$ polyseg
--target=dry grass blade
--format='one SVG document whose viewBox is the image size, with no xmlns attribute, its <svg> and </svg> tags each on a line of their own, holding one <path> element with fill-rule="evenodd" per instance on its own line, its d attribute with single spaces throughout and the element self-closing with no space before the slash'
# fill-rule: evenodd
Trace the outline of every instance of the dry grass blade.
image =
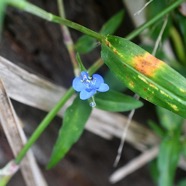
<svg viewBox="0 0 186 186">
<path fill-rule="evenodd" d="M 8 96 L 12 98 L 13 99 L 25 104 L 47 111 L 51 110 L 55 103 L 57 103 L 61 97 L 65 92 L 65 89 L 64 89 L 49 82 L 35 75 L 30 73 L 23 69 L 17 66 L 4 58 L 0 56 L 0 76 L 3 81 L 5 85 Z"/>
<path fill-rule="evenodd" d="M 16 156 L 26 142 L 26 137 L 24 133 L 18 120 L 10 100 L 7 95 L 3 84 L 1 80 L 0 81 L 0 121 L 3 129 L 5 133 L 11 148 L 13 152 L 14 156 Z M 20 166 L 21 166 L 21 170 L 25 181 L 27 186 L 45 186 L 47 185 L 37 165 L 33 155 L 30 151 L 22 162 Z"/>
<path fill-rule="evenodd" d="M 158 147 L 154 147 L 151 149 L 146 151 L 136 158 L 135 158 L 128 163 L 128 164 L 121 168 L 117 170 L 111 175 L 110 180 L 111 183 L 115 183 L 119 181 L 128 175 L 140 168 L 156 157 L 158 153 Z"/>
</svg>

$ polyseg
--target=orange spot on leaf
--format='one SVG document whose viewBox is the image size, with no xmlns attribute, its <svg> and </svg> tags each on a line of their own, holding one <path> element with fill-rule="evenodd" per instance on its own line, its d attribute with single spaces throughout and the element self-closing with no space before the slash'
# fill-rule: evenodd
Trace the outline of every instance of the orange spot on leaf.
<svg viewBox="0 0 186 186">
<path fill-rule="evenodd" d="M 141 73 L 147 76 L 153 76 L 153 75 L 164 63 L 160 60 L 156 58 L 150 54 L 149 53 L 145 53 L 143 56 L 139 56 L 135 57 L 133 63 L 134 61 L 134 68 Z"/>
</svg>

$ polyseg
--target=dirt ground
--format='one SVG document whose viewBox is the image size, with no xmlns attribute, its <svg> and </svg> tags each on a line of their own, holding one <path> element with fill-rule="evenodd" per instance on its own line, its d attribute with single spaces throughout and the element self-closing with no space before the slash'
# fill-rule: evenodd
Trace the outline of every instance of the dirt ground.
<svg viewBox="0 0 186 186">
<path fill-rule="evenodd" d="M 73 78 L 73 72 L 68 55 L 63 43 L 63 40 L 59 26 L 52 23 L 49 23 L 36 17 L 8 7 L 5 19 L 4 28 L 2 35 L 2 40 L 0 44 L 0 55 L 8 59 L 18 65 L 26 69 L 42 76 L 57 84 L 65 87 L 69 87 Z M 40 138 L 37 143 L 33 148 L 35 155 L 49 186 L 107 186 L 111 185 L 108 180 L 114 169 L 112 165 L 114 161 L 119 143 L 119 139 L 108 141 L 86 131 L 76 145 L 70 151 L 63 161 L 61 161 L 59 165 L 49 171 L 44 168 L 50 156 L 51 150 L 57 136 L 57 132 L 61 124 L 61 119 L 56 118 L 45 132 Z M 103 23 L 111 16 L 123 7 L 122 2 L 113 0 L 104 1 L 100 0 L 66 0 L 65 5 L 67 14 L 67 18 L 71 20 L 98 31 Z M 42 119 L 46 113 L 13 101 L 14 106 L 16 111 L 25 124 L 25 132 L 29 137 Z M 126 185 L 133 186 L 154 186 L 149 173 L 149 167 L 147 166 L 132 174 L 125 179 L 115 184 L 115 186 L 122 186 Z M 0 153 L 1 157 L 0 165 L 2 166 L 12 158 L 12 154 L 2 130 L 0 130 Z M 128 144 L 126 144 L 124 150 L 122 158 L 119 167 L 125 164 L 140 153 Z M 57 15 L 57 7 L 55 1 L 43 0 L 32 0 L 33 3 Z M 88 67 L 92 62 L 99 57 L 99 47 L 89 55 L 83 56 L 83 59 Z M 10 182 L 8 186 L 25 186 L 24 182 L 19 171 Z M 120 28 L 117 34 L 123 36 L 132 29 L 132 25 L 128 24 L 127 28 Z M 75 31 L 71 30 L 72 37 L 75 41 L 81 34 Z M 124 19 L 130 23 L 129 18 Z"/>
</svg>

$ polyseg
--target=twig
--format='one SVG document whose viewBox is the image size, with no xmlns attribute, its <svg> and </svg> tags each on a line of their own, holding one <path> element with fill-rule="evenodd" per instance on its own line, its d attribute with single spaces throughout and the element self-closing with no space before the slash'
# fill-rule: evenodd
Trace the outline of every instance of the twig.
<svg viewBox="0 0 186 186">
<path fill-rule="evenodd" d="M 163 24 L 162 28 L 161 29 L 157 39 L 155 43 L 155 45 L 153 49 L 152 54 L 153 55 L 155 56 L 156 53 L 162 38 L 162 36 L 166 27 L 168 20 L 168 16 L 166 16 L 164 21 Z"/>
<path fill-rule="evenodd" d="M 134 16 L 139 15 L 150 3 L 154 0 L 151 0 L 149 1 L 138 11 L 134 14 Z"/>
<path fill-rule="evenodd" d="M 126 137 L 128 129 L 134 115 L 135 111 L 135 109 L 134 109 L 130 111 L 126 124 L 125 128 L 123 132 L 123 134 L 121 138 L 121 141 L 118 149 L 116 158 L 113 166 L 116 167 L 118 164 L 120 160 L 122 153 L 122 149 L 123 151 L 124 144 Z M 139 97 L 136 93 L 135 95 L 135 96 L 138 101 Z"/>
<path fill-rule="evenodd" d="M 25 143 L 26 141 L 26 137 L 17 118 L 16 114 L 14 110 L 10 100 L 6 93 L 4 86 L 1 80 L 0 81 L 0 120 L 1 124 L 9 143 L 15 157 L 17 155 Z M 21 170 L 25 181 L 27 186 L 47 186 L 47 185 L 42 175 L 31 151 L 30 150 L 21 164 Z M 12 174 L 16 172 L 15 170 Z M 4 169 L 7 170 L 7 167 Z M 13 166 L 9 167 L 12 168 L 12 167 Z M 19 167 L 15 168 L 18 169 L 18 168 Z"/>
<path fill-rule="evenodd" d="M 152 160 L 157 156 L 158 152 L 158 147 L 156 146 L 151 149 L 146 151 L 139 156 L 135 158 L 128 163 L 123 167 L 119 169 L 112 174 L 109 179 L 111 183 L 115 183 L 119 181 L 128 175 L 140 168 L 150 161 Z"/>
<path fill-rule="evenodd" d="M 79 69 L 78 64 L 76 60 L 74 46 L 74 44 L 70 34 L 70 32 L 67 26 L 63 25 L 61 25 L 61 30 L 63 35 L 64 41 L 64 43 L 68 51 L 70 58 L 71 61 L 73 66 L 75 76 L 78 76 L 80 72 Z M 61 17 L 61 18 L 65 18 L 65 12 L 63 0 L 57 0 L 58 4 L 59 13 Z"/>
</svg>

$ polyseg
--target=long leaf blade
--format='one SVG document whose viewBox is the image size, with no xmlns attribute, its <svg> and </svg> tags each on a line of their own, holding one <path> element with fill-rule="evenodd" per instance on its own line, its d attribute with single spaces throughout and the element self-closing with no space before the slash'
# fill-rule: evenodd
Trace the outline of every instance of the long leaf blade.
<svg viewBox="0 0 186 186">
<path fill-rule="evenodd" d="M 109 19 L 102 27 L 100 31 L 101 34 L 105 35 L 110 34 L 114 34 L 116 30 L 117 30 L 121 23 L 123 19 L 124 15 L 124 11 L 122 10 L 120 11 Z"/>
<path fill-rule="evenodd" d="M 183 121 L 184 119 L 178 115 L 173 113 L 168 110 L 161 107 L 158 107 L 156 108 L 159 120 L 161 124 L 166 130 L 171 131 L 178 129 L 183 123 Z"/>
<path fill-rule="evenodd" d="M 113 34 L 118 28 L 120 25 L 123 19 L 124 15 L 124 10 L 120 11 L 111 17 L 102 27 L 100 31 L 101 34 L 105 35 L 109 34 Z M 97 45 L 96 39 L 91 37 L 87 35 L 83 35 L 83 36 L 79 38 L 75 45 L 75 47 L 78 52 L 82 54 L 85 54 L 92 51 Z"/>
<path fill-rule="evenodd" d="M 123 38 L 118 37 L 114 36 L 107 36 L 105 40 L 102 44 L 102 57 L 105 63 L 126 86 L 135 92 L 148 101 L 160 106 L 166 108 L 171 111 L 176 113 L 181 116 L 186 118 L 186 79 L 165 63 L 162 61 L 156 58 L 138 46 L 131 42 Z"/>
<path fill-rule="evenodd" d="M 115 91 L 111 91 L 111 90 L 107 92 L 106 92 L 103 94 L 99 94 L 95 96 L 96 108 L 102 109 L 103 110 L 115 112 L 119 112 L 130 111 L 130 110 L 138 108 L 142 106 L 143 104 L 142 102 L 137 100 L 132 97 L 125 95 Z"/>
<path fill-rule="evenodd" d="M 81 100 L 77 97 L 72 104 L 66 111 L 64 117 L 63 124 L 59 132 L 59 134 L 55 145 L 49 162 L 47 167 L 50 168 L 51 168 L 57 164 L 66 154 L 75 142 L 78 140 L 82 133 L 84 129 L 85 124 L 89 117 L 92 109 L 87 102 Z"/>
<path fill-rule="evenodd" d="M 6 1 L 5 0 L 1 0 L 0 3 L 0 38 L 1 40 L 1 35 L 2 31 L 4 18 L 6 6 L 7 6 L 6 3 Z"/>
<path fill-rule="evenodd" d="M 164 139 L 160 146 L 160 149 L 158 157 L 158 167 L 160 175 L 159 180 L 159 186 L 172 186 L 173 184 L 174 177 L 175 173 L 179 158 L 181 147 L 180 141 L 179 140 L 179 136 L 173 136 L 172 138 L 168 137 Z"/>
</svg>

